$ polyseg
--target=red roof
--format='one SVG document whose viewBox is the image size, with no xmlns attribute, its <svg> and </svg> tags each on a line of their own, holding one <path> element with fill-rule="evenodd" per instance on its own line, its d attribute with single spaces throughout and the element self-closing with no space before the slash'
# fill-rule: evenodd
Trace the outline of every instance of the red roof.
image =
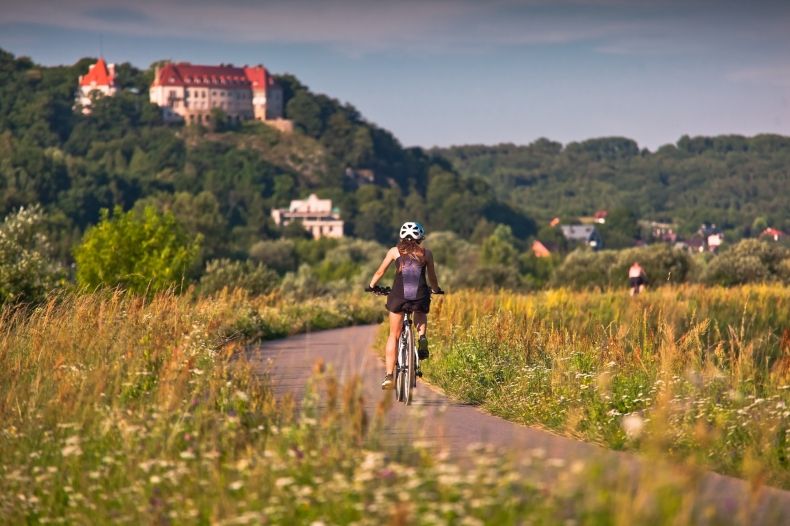
<svg viewBox="0 0 790 526">
<path fill-rule="evenodd" d="M 269 85 L 273 84 L 273 78 L 268 74 L 268 70 L 262 66 L 258 66 L 254 67 L 245 67 L 244 70 L 247 77 L 252 84 L 252 90 L 259 90 L 266 89 Z"/>
<path fill-rule="evenodd" d="M 780 230 L 768 227 L 762 232 L 761 236 L 769 236 L 779 238 L 777 237 L 782 237 L 786 234 Z"/>
<path fill-rule="evenodd" d="M 533 254 L 537 257 L 549 257 L 551 254 L 550 250 L 542 243 L 538 240 L 535 240 L 532 245 Z"/>
<path fill-rule="evenodd" d="M 186 63 L 167 63 L 159 69 L 153 83 L 154 86 L 196 86 L 201 87 L 206 86 L 226 88 L 263 89 L 272 82 L 267 70 L 263 66 L 239 68 L 231 65 L 209 66 Z"/>
<path fill-rule="evenodd" d="M 111 72 L 106 63 L 103 57 L 100 57 L 95 65 L 90 66 L 89 70 L 85 75 L 80 78 L 80 86 L 89 86 L 93 85 L 100 86 L 109 86 L 115 83 L 115 79 L 114 72 Z"/>
</svg>

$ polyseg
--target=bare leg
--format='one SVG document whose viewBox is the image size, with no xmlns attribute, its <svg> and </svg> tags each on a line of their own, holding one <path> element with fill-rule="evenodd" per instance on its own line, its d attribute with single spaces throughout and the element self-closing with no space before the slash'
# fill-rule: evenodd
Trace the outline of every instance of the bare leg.
<svg viewBox="0 0 790 526">
<path fill-rule="evenodd" d="M 417 330 L 419 336 L 425 336 L 427 329 L 427 314 L 423 312 L 414 312 L 414 320 Z"/>
<path fill-rule="evenodd" d="M 385 349 L 385 354 L 386 374 L 393 374 L 394 372 L 396 357 L 397 343 L 402 329 L 403 317 L 404 317 L 403 313 L 395 313 L 389 312 L 389 322 L 390 330 Z"/>
</svg>

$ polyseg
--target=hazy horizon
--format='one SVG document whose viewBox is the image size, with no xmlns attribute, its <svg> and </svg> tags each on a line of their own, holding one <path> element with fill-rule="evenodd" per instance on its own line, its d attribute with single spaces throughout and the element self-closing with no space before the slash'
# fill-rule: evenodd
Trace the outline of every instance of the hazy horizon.
<svg viewBox="0 0 790 526">
<path fill-rule="evenodd" d="M 21 4 L 0 0 L 0 47 L 18 56 L 25 55 L 44 65 L 71 64 L 83 57 L 102 54 L 112 63 L 128 62 L 143 68 L 160 59 L 206 63 L 265 64 L 273 73 L 292 73 L 313 90 L 352 104 L 369 120 L 393 132 L 404 145 L 425 147 L 478 144 L 528 144 L 541 137 L 564 143 L 608 136 L 627 136 L 653 151 L 663 144 L 676 143 L 680 136 L 776 133 L 790 136 L 790 4 L 778 2 L 676 1 L 579 0 L 554 2 L 502 0 L 486 2 L 436 0 L 377 3 L 341 0 L 279 2 L 246 0 L 229 0 L 225 2 L 175 0 L 128 2 L 120 0 L 77 0 L 59 3 L 35 0 Z"/>
</svg>

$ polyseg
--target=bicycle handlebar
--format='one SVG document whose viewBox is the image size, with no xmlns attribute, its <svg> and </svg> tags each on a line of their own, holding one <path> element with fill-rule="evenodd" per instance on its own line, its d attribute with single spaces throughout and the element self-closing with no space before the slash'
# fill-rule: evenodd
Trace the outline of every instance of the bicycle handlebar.
<svg viewBox="0 0 790 526">
<path fill-rule="evenodd" d="M 391 288 L 389 287 L 384 287 L 376 286 L 374 287 L 366 286 L 364 291 L 373 293 L 377 295 L 387 295 L 391 292 Z"/>
<path fill-rule="evenodd" d="M 367 286 L 365 288 L 365 292 L 369 292 L 373 293 L 377 295 L 388 295 L 391 291 L 391 287 L 385 287 L 377 286 L 373 287 Z M 440 288 L 435 289 L 430 289 L 432 294 L 440 295 L 444 295 L 446 293 Z"/>
</svg>

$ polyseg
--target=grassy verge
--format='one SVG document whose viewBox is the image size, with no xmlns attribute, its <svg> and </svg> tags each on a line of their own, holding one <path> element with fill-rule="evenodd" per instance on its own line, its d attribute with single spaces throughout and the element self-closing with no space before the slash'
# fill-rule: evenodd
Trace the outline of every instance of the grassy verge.
<svg viewBox="0 0 790 526">
<path fill-rule="evenodd" d="M 693 500 L 697 471 L 656 470 L 637 487 L 593 466 L 567 465 L 538 451 L 523 453 L 519 467 L 492 451 L 479 448 L 472 452 L 473 465 L 460 467 L 418 446 L 392 455 L 381 449 L 379 425 L 386 414 L 366 415 L 358 382 L 340 385 L 330 376 L 317 371 L 298 415 L 290 410 L 291 404 L 278 401 L 236 353 L 244 327 L 269 327 L 262 334 L 278 334 L 329 323 L 326 311 L 317 316 L 310 306 L 249 299 L 235 294 L 196 301 L 163 293 L 149 300 L 131 296 L 94 294 L 56 297 L 31 313 L 5 309 L 0 315 L 0 522 L 7 524 L 499 524 L 553 524 L 569 520 L 585 524 L 683 523 L 707 515 Z M 545 480 L 545 471 L 556 473 L 550 490 L 530 480 Z M 524 470 L 536 470 L 538 477 L 523 477 Z M 352 307 L 355 313 L 367 312 L 359 305 Z M 739 520 L 736 513 L 722 522 Z"/>
<path fill-rule="evenodd" d="M 432 313 L 433 359 L 425 364 L 427 378 L 458 398 L 479 404 L 494 413 L 517 422 L 542 425 L 557 431 L 619 449 L 653 450 L 724 472 L 788 488 L 790 480 L 790 288 L 773 285 L 736 288 L 667 287 L 632 298 L 621 292 L 571 292 L 560 290 L 529 295 L 464 292 L 448 296 Z"/>
</svg>

